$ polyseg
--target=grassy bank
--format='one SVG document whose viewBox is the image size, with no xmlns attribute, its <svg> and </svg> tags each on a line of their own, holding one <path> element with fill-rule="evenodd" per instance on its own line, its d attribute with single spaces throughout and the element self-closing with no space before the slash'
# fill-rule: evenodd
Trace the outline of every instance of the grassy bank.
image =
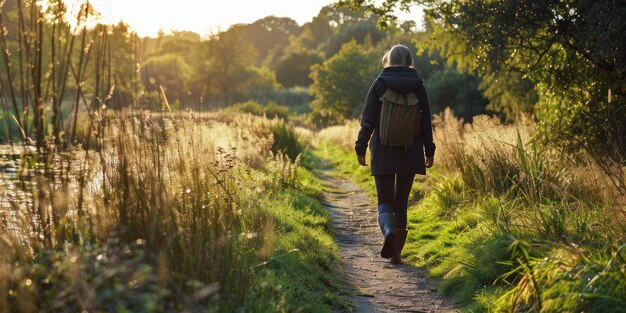
<svg viewBox="0 0 626 313">
<path fill-rule="evenodd" d="M 213 120 L 195 120 L 192 115 L 178 118 L 151 118 L 149 112 L 131 117 L 122 115 L 93 123 L 94 150 L 57 153 L 53 149 L 47 158 L 23 160 L 20 177 L 36 183 L 23 184 L 18 180 L 9 190 L 2 190 L 2 196 L 13 200 L 12 191 L 30 195 L 23 201 L 11 201 L 12 210 L 2 212 L 0 236 L 0 312 L 30 312 L 43 310 L 72 311 L 161 312 L 169 311 L 248 312 L 328 312 L 347 305 L 336 270 L 337 249 L 328 232 L 329 215 L 315 199 L 321 192 L 321 185 L 309 171 L 315 160 L 308 152 L 299 132 L 282 121 L 242 115 L 230 117 L 224 122 Z"/>
<path fill-rule="evenodd" d="M 330 234 L 330 218 L 327 211 L 317 200 L 323 188 L 320 181 L 306 168 L 299 168 L 297 188 L 284 189 L 271 199 L 268 199 L 267 207 L 274 208 L 271 212 L 274 222 L 273 244 L 275 249 L 272 257 L 254 267 L 254 282 L 250 295 L 253 299 L 247 311 L 264 312 L 332 312 L 337 309 L 347 308 L 349 304 L 337 271 L 337 247 Z M 315 162 L 314 157 L 307 153 L 305 164 Z"/>
<path fill-rule="evenodd" d="M 620 197 L 592 163 L 572 165 L 552 151 L 528 143 L 532 130 L 525 126 L 505 126 L 492 119 L 479 116 L 472 126 L 466 126 L 449 115 L 437 120 L 435 132 L 438 148 L 436 164 L 426 177 L 417 177 L 410 199 L 409 218 L 409 239 L 402 256 L 412 265 L 428 267 L 430 275 L 443 279 L 439 289 L 470 311 L 561 312 L 621 312 L 626 307 L 624 213 L 618 201 Z M 322 130 L 318 153 L 333 160 L 342 175 L 350 176 L 373 195 L 373 181 L 367 169 L 358 167 L 352 147 L 358 125 L 354 124 Z"/>
</svg>

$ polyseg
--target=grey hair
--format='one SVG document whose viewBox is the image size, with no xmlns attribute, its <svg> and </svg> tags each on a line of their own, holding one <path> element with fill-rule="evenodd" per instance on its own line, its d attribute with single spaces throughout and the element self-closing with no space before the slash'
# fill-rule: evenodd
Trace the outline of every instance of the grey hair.
<svg viewBox="0 0 626 313">
<path fill-rule="evenodd" d="M 397 66 L 413 67 L 413 58 L 410 50 L 406 46 L 398 44 L 393 46 L 388 52 L 386 52 L 382 59 L 382 63 L 384 67 Z"/>
</svg>

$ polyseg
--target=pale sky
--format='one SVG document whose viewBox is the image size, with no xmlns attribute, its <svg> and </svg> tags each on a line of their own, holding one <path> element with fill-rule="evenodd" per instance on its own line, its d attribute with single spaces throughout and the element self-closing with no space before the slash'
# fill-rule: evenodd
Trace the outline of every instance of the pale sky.
<svg viewBox="0 0 626 313">
<path fill-rule="evenodd" d="M 190 30 L 205 35 L 218 30 L 226 30 L 231 24 L 242 23 L 251 23 L 266 16 L 273 15 L 280 17 L 289 17 L 295 20 L 301 25 L 312 20 L 323 6 L 333 3 L 334 0 L 196 0 L 91 0 L 96 9 L 102 13 L 108 22 L 116 22 L 121 19 L 128 23 L 141 36 L 156 36 L 160 28 L 167 32 L 171 29 L 180 30 Z M 397 12 L 400 20 L 414 20 L 420 25 L 422 16 L 421 10 L 415 9 L 411 13 Z"/>
</svg>

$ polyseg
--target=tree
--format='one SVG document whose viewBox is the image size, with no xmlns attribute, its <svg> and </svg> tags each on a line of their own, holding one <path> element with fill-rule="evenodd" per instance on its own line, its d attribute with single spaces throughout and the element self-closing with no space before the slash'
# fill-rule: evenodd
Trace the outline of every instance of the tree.
<svg viewBox="0 0 626 313">
<path fill-rule="evenodd" d="M 263 91 L 267 92 L 281 87 L 276 78 L 276 75 L 273 71 L 266 67 L 250 66 L 244 70 L 247 78 L 243 80 L 240 86 L 240 91 L 244 92 L 251 91 Z"/>
<path fill-rule="evenodd" d="M 142 81 L 148 92 L 158 92 L 161 85 L 169 101 L 178 100 L 182 102 L 190 98 L 190 79 L 192 76 L 192 69 L 182 57 L 176 54 L 166 54 L 148 58 L 143 65 L 142 76 Z"/>
<path fill-rule="evenodd" d="M 315 96 L 315 100 L 311 103 L 313 120 L 317 122 L 333 124 L 341 122 L 346 118 L 357 116 L 361 112 L 366 95 L 372 82 L 381 68 L 379 53 L 371 49 L 367 50 L 352 40 L 342 46 L 341 50 L 322 64 L 313 66 L 311 76 L 313 83 L 311 87 L 311 93 Z"/>
<path fill-rule="evenodd" d="M 525 85 L 534 85 L 538 95 L 538 101 L 534 107 L 538 121 L 538 139 L 545 144 L 553 145 L 575 154 L 584 149 L 604 162 L 616 164 L 616 168 L 621 168 L 626 162 L 626 128 L 622 125 L 626 117 L 626 26 L 626 5 L 617 0 L 575 0 L 569 1 L 499 0 L 491 1 L 479 0 L 457 1 L 421 0 L 386 0 L 382 6 L 370 0 L 344 1 L 343 4 L 368 9 L 382 16 L 383 21 L 393 19 L 390 15 L 396 5 L 405 6 L 415 3 L 424 4 L 428 16 L 435 21 L 431 44 L 442 50 L 443 56 L 463 69 L 476 70 L 482 75 L 495 75 L 501 78 L 512 77 Z"/>
<path fill-rule="evenodd" d="M 454 69 L 445 69 L 436 71 L 430 76 L 426 82 L 432 114 L 439 113 L 443 111 L 446 106 L 452 108 L 457 116 L 464 118 L 465 121 L 471 122 L 474 115 L 484 114 L 487 101 L 479 89 L 480 79 L 476 76 L 466 73 L 459 72 Z"/>
<path fill-rule="evenodd" d="M 521 116 L 532 112 L 535 105 L 538 101 L 538 94 L 534 83 L 518 72 L 507 71 L 505 72 L 497 72 L 485 73 L 481 76 L 482 80 L 480 87 L 483 91 L 485 97 L 489 99 L 488 109 L 494 112 L 498 112 L 506 121 L 513 121 Z"/>
<path fill-rule="evenodd" d="M 295 51 L 287 51 L 285 55 L 279 60 L 275 66 L 277 80 L 285 87 L 302 86 L 309 86 L 312 82 L 310 76 L 311 66 L 323 62 L 323 56 L 318 52 L 302 48 Z"/>
<path fill-rule="evenodd" d="M 258 58 L 259 61 L 264 59 L 268 54 L 271 49 L 277 46 L 284 46 L 288 44 L 291 36 L 297 36 L 302 32 L 302 28 L 298 25 L 296 21 L 290 18 L 282 17 L 269 16 L 258 20 L 251 24 L 244 25 L 240 25 L 247 40 L 252 43 L 259 53 Z"/>
<path fill-rule="evenodd" d="M 331 56 L 335 54 L 340 50 L 341 46 L 351 40 L 355 40 L 359 44 L 365 46 L 366 48 L 370 48 L 374 46 L 379 42 L 386 37 L 386 33 L 377 28 L 375 20 L 370 20 L 366 21 L 343 22 L 340 26 L 339 25 L 335 36 L 329 37 L 327 46 L 325 49 L 326 55 Z"/>
<path fill-rule="evenodd" d="M 244 70 L 255 64 L 258 53 L 253 44 L 246 40 L 242 29 L 238 27 L 233 27 L 227 31 L 214 35 L 206 44 L 207 48 L 205 56 L 204 71 L 206 78 L 207 94 L 232 92 L 240 90 L 240 86 L 245 84 L 247 72 Z"/>
<path fill-rule="evenodd" d="M 137 76 L 137 50 L 138 38 L 137 34 L 131 31 L 130 26 L 120 21 L 117 25 L 108 26 L 108 34 L 110 49 L 110 59 L 112 80 L 111 84 L 115 85 L 115 91 L 112 102 L 117 108 L 128 106 L 134 102 L 133 96 L 143 87 L 139 85 L 139 79 Z M 107 88 L 103 88 L 102 92 L 108 92 Z"/>
<path fill-rule="evenodd" d="M 372 19 L 376 20 L 375 16 L 369 14 L 364 16 L 365 12 L 356 12 L 343 8 L 339 8 L 336 6 L 330 5 L 322 8 L 318 14 L 312 21 L 303 25 L 301 34 L 294 39 L 290 44 L 299 47 L 303 47 L 309 49 L 315 49 L 326 52 L 326 57 L 330 57 L 338 51 L 342 44 L 354 39 L 361 43 L 368 31 L 376 32 L 375 36 L 380 34 L 380 31 L 371 28 L 363 33 L 363 29 L 358 27 L 352 30 L 348 29 L 344 35 L 339 35 L 344 37 L 344 40 L 338 42 L 334 38 L 338 35 L 346 28 L 351 28 L 355 24 L 370 24 Z M 354 35 L 354 34 L 361 32 L 362 36 Z M 334 39 L 335 43 L 331 43 Z"/>
</svg>

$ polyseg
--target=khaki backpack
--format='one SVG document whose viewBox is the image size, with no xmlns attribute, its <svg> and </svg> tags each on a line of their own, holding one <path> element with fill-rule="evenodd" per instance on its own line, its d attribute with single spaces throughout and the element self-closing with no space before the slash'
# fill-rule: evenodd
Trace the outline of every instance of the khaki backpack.
<svg viewBox="0 0 626 313">
<path fill-rule="evenodd" d="M 379 134 L 382 144 L 388 146 L 398 146 L 407 148 L 412 146 L 414 137 L 419 135 L 420 129 L 421 112 L 416 94 L 413 92 L 406 94 L 400 94 L 388 88 L 380 99 L 382 102 L 382 107 L 380 117 L 380 121 Z"/>
</svg>

